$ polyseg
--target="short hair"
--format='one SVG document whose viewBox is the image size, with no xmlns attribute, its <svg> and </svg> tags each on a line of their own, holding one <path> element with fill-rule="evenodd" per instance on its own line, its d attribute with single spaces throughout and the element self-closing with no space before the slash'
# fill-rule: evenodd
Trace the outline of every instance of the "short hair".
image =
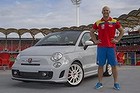
<svg viewBox="0 0 140 93">
<path fill-rule="evenodd" d="M 104 6 L 102 9 L 102 12 L 106 7 L 110 12 L 110 8 L 108 6 Z"/>
</svg>

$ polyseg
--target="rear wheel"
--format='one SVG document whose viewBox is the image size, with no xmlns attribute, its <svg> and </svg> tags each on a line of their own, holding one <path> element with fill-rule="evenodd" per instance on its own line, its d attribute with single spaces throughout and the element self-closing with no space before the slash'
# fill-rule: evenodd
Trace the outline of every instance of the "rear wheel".
<svg viewBox="0 0 140 93">
<path fill-rule="evenodd" d="M 112 74 L 112 68 L 110 64 L 107 64 L 105 70 L 104 74 L 102 75 L 107 76 L 111 76 Z"/>
<path fill-rule="evenodd" d="M 68 79 L 66 84 L 69 86 L 75 86 L 79 85 L 82 81 L 84 76 L 84 72 L 82 67 L 81 64 L 77 63 L 79 62 L 75 62 L 70 66 L 68 74 Z"/>
</svg>

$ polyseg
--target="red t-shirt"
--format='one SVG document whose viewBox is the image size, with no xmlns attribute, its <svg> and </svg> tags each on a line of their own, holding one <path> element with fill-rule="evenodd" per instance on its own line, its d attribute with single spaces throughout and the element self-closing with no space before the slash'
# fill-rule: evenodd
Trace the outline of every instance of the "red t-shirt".
<svg viewBox="0 0 140 93">
<path fill-rule="evenodd" d="M 116 29 L 120 28 L 121 25 L 120 24 L 118 21 L 110 17 L 106 22 L 102 17 L 102 19 L 97 21 L 97 22 L 94 23 L 93 28 L 94 29 L 98 31 L 98 39 L 101 40 L 101 43 L 98 44 L 99 47 L 115 47 L 115 43 L 112 43 L 111 41 L 115 36 Z"/>
</svg>

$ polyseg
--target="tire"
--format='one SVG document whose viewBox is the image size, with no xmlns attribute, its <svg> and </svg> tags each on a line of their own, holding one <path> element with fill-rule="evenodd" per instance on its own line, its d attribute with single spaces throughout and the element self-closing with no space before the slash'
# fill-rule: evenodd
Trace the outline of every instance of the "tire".
<svg viewBox="0 0 140 93">
<path fill-rule="evenodd" d="M 69 67 L 68 77 L 66 85 L 69 86 L 78 86 L 82 81 L 84 76 L 84 72 L 82 67 L 81 64 L 77 63 L 79 62 L 73 62 L 75 63 L 71 64 L 70 69 Z"/>
<path fill-rule="evenodd" d="M 110 64 L 107 64 L 105 70 L 104 74 L 102 75 L 107 76 L 111 76 L 112 74 L 112 68 Z"/>
</svg>

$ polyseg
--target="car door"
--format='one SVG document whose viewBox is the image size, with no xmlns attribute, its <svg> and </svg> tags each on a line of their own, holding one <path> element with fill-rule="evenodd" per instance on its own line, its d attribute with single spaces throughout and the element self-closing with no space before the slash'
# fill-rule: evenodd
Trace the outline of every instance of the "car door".
<svg viewBox="0 0 140 93">
<path fill-rule="evenodd" d="M 79 44 L 78 48 L 80 52 L 79 53 L 79 54 L 82 58 L 83 62 L 82 65 L 83 63 L 84 72 L 87 74 L 94 73 L 92 72 L 97 72 L 96 56 L 96 53 L 97 45 L 94 45 L 88 46 L 86 50 L 83 49 L 85 48 L 83 48 L 86 41 L 89 41 L 91 39 L 90 34 L 91 33 L 87 32 L 82 35 L 84 36 L 82 36 L 80 41 Z"/>
</svg>

